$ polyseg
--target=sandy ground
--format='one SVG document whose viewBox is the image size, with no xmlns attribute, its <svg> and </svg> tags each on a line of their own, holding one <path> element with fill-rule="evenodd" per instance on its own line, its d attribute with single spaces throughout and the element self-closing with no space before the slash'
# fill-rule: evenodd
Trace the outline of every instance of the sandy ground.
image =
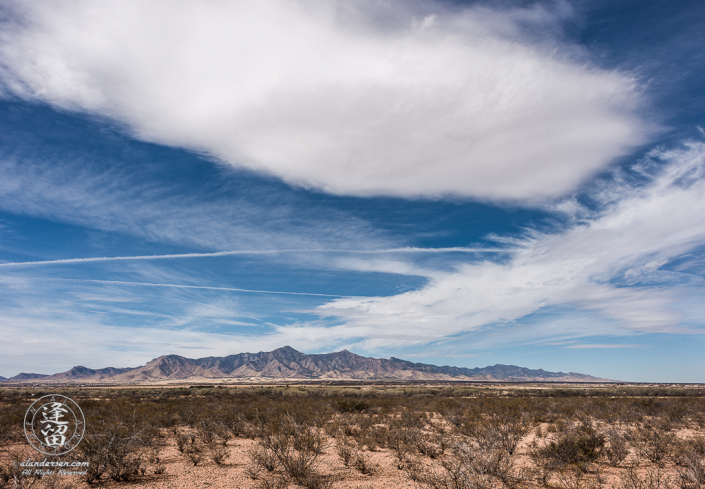
<svg viewBox="0 0 705 489">
<path fill-rule="evenodd" d="M 230 488 L 255 488 L 260 483 L 247 475 L 246 469 L 250 461 L 247 452 L 258 443 L 251 440 L 238 439 L 227 444 L 231 454 L 220 467 L 208 459 L 203 465 L 193 466 L 176 448 L 175 443 L 162 448 L 161 456 L 167 472 L 162 475 L 150 474 L 154 467 L 149 467 L 145 476 L 139 481 L 128 483 L 103 482 L 103 487 L 142 487 L 170 489 L 203 488 L 213 489 Z M 335 445 L 331 442 L 317 464 L 319 472 L 333 476 L 336 480 L 333 487 L 339 489 L 407 488 L 419 487 L 407 478 L 404 471 L 397 469 L 393 456 L 386 450 L 375 452 L 364 451 L 364 455 L 371 463 L 380 465 L 376 475 L 362 475 L 354 469 L 345 467 L 337 456 Z"/>
</svg>

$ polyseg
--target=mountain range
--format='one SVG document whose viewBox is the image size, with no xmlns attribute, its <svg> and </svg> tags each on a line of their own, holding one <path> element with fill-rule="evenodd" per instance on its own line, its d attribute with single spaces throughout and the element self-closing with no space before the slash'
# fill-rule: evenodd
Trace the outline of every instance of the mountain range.
<svg viewBox="0 0 705 489">
<path fill-rule="evenodd" d="M 480 368 L 467 368 L 414 363 L 397 358 L 381 359 L 361 356 L 345 350 L 326 354 L 304 354 L 286 345 L 271 352 L 243 353 L 221 357 L 211 357 L 192 359 L 176 355 L 161 356 L 140 367 L 132 368 L 112 368 L 91 369 L 83 366 L 76 366 L 68 371 L 49 375 L 30 373 L 22 373 L 0 382 L 25 383 L 154 383 L 180 381 L 191 382 L 203 381 L 300 379 L 335 380 L 409 380 L 454 381 L 567 382 L 604 382 L 609 380 L 578 373 L 551 372 L 501 364 Z"/>
</svg>

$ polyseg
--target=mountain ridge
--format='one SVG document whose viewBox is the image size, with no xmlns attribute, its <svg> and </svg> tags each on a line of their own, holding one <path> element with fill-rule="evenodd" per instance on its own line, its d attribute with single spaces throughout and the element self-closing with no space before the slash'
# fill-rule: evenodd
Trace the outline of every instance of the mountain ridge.
<svg viewBox="0 0 705 489">
<path fill-rule="evenodd" d="M 193 359 L 173 354 L 160 356 L 139 367 L 131 368 L 118 368 L 110 367 L 95 369 L 77 366 L 67 371 L 50 375 L 22 373 L 0 382 L 38 382 L 42 383 L 59 382 L 93 382 L 146 383 L 164 381 L 257 379 L 326 380 L 426 380 L 430 381 L 467 380 L 524 382 L 539 381 L 572 382 L 604 382 L 609 380 L 573 372 L 550 372 L 539 369 L 534 370 L 518 366 L 497 364 L 493 366 L 471 368 L 415 363 L 393 357 L 386 359 L 366 357 L 344 350 L 337 352 L 318 354 L 304 354 L 287 345 L 269 352 L 242 353 L 219 357 L 208 357 Z"/>
<path fill-rule="evenodd" d="M 24 372 L 4 380 L 7 382 L 20 382 L 32 380 L 37 380 L 45 378 L 49 376 L 48 374 L 25 373 Z"/>
</svg>

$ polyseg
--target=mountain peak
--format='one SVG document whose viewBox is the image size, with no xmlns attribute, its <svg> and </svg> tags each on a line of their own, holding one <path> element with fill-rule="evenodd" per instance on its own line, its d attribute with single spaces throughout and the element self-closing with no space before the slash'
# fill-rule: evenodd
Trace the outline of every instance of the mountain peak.
<svg viewBox="0 0 705 489">
<path fill-rule="evenodd" d="M 147 363 L 151 363 L 160 361 L 179 360 L 187 358 L 185 357 L 174 354 L 170 354 L 166 355 L 163 355 L 154 359 Z"/>
</svg>

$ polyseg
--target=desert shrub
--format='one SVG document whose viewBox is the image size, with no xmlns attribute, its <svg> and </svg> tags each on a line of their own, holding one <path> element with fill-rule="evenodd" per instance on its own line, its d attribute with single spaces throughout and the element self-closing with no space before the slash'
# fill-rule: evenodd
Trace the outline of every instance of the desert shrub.
<svg viewBox="0 0 705 489">
<path fill-rule="evenodd" d="M 97 481 L 105 474 L 115 481 L 129 481 L 145 471 L 142 448 L 151 445 L 152 433 L 150 426 L 137 421 L 135 417 L 128 419 L 119 417 L 99 424 L 91 423 L 90 434 L 88 432 L 77 449 L 79 454 L 90 463 L 85 476 L 86 482 L 91 483 Z"/>
<path fill-rule="evenodd" d="M 261 478 L 262 474 L 262 467 L 258 465 L 251 462 L 245 468 L 245 474 L 253 480 L 257 480 Z"/>
<path fill-rule="evenodd" d="M 344 436 L 353 439 L 360 449 L 366 449 L 370 451 L 375 451 L 381 448 L 386 447 L 389 431 L 386 426 L 376 426 L 372 424 L 373 418 L 368 417 L 364 418 L 350 419 L 348 423 L 341 423 L 338 432 L 334 435 L 335 437 Z M 358 424 L 350 424 L 352 423 L 360 423 Z"/>
<path fill-rule="evenodd" d="M 362 430 L 360 426 L 355 423 L 355 420 L 351 419 L 346 423 L 344 423 L 341 430 L 344 435 L 350 437 L 359 438 L 362 434 Z"/>
<path fill-rule="evenodd" d="M 277 459 L 273 452 L 259 445 L 257 445 L 247 452 L 250 460 L 250 465 L 251 467 L 260 469 L 257 473 L 261 472 L 262 468 L 268 472 L 273 472 L 277 466 Z"/>
<path fill-rule="evenodd" d="M 500 483 L 505 487 L 515 487 L 519 482 L 525 478 L 524 472 L 516 469 L 516 456 L 505 450 L 503 446 L 479 446 L 471 447 L 467 445 L 460 445 L 455 448 L 456 455 L 462 464 L 466 467 L 469 472 L 473 473 L 484 480 L 488 477 Z"/>
<path fill-rule="evenodd" d="M 301 486 L 307 489 L 328 489 L 332 487 L 334 481 L 329 477 L 320 474 L 314 471 L 308 471 L 300 476 L 296 481 Z"/>
<path fill-rule="evenodd" d="M 434 449 L 423 429 L 427 426 L 425 413 L 417 413 L 406 410 L 397 415 L 388 416 L 386 420 L 387 428 L 387 434 L 386 445 L 392 452 L 397 460 L 398 469 L 403 469 L 407 464 L 410 456 L 415 453 L 428 453 Z"/>
<path fill-rule="evenodd" d="M 258 489 L 285 489 L 288 485 L 285 480 L 277 477 L 269 477 L 260 480 L 256 487 Z"/>
<path fill-rule="evenodd" d="M 230 455 L 230 450 L 227 446 L 227 442 L 232 436 L 231 430 L 215 415 L 217 413 L 212 413 L 203 418 L 191 418 L 195 429 L 187 433 L 176 431 L 176 441 L 178 450 L 195 466 L 209 458 L 218 465 L 224 464 L 225 459 Z"/>
<path fill-rule="evenodd" d="M 33 472 L 29 475 L 24 473 L 25 468 L 20 466 L 21 462 L 27 460 L 28 456 L 27 452 L 23 450 L 10 450 L 8 453 L 8 459 L 4 464 L 0 465 L 0 487 L 10 489 L 29 489 L 37 484 L 42 477 Z"/>
<path fill-rule="evenodd" d="M 637 428 L 630 436 L 630 440 L 636 449 L 639 456 L 645 458 L 651 462 L 662 466 L 665 462 L 667 458 L 672 456 L 677 445 L 677 437 L 672 433 L 668 432 L 666 428 L 662 424 L 650 423 L 644 423 Z"/>
<path fill-rule="evenodd" d="M 177 446 L 177 450 L 183 454 L 187 447 L 190 444 L 192 439 L 191 436 L 184 433 L 179 432 L 175 434 L 175 439 Z"/>
<path fill-rule="evenodd" d="M 195 424 L 197 433 L 199 438 L 203 443 L 208 445 L 214 443 L 216 439 L 218 428 L 218 423 L 212 419 L 206 418 L 198 419 Z"/>
<path fill-rule="evenodd" d="M 362 444 L 370 451 L 375 451 L 380 448 L 387 448 L 387 441 L 389 437 L 389 429 L 385 426 L 374 426 L 367 430 L 361 440 Z"/>
<path fill-rule="evenodd" d="M 326 443 L 315 420 L 307 413 L 294 413 L 285 415 L 262 426 L 260 434 L 260 444 L 274 455 L 280 465 L 291 480 L 306 487 L 313 486 L 319 487 L 318 484 L 324 484 L 324 479 L 319 477 L 315 470 L 316 464 L 325 447 Z"/>
<path fill-rule="evenodd" d="M 690 459 L 694 458 L 698 459 L 705 456 L 705 437 L 698 436 L 685 440 L 678 440 L 673 448 L 671 457 L 675 465 L 682 466 L 688 463 Z"/>
<path fill-rule="evenodd" d="M 42 489 L 72 489 L 74 486 L 71 481 L 60 475 L 49 475 L 41 478 L 40 483 Z"/>
<path fill-rule="evenodd" d="M 419 483 L 435 489 L 476 489 L 502 487 L 513 488 L 517 486 L 528 477 L 527 470 L 518 468 L 516 464 L 516 455 L 510 453 L 498 442 L 494 445 L 486 444 L 481 446 L 469 438 L 467 441 L 458 441 L 453 445 L 451 454 L 442 458 L 440 469 L 420 471 L 413 466 L 410 476 L 417 479 Z"/>
<path fill-rule="evenodd" d="M 380 417 L 360 414 L 353 415 L 347 414 L 339 414 L 330 422 L 325 425 L 325 431 L 329 436 L 337 438 L 341 436 L 353 439 L 360 449 L 367 448 L 367 450 L 374 451 L 381 447 L 385 447 L 388 436 L 388 428 L 385 426 L 377 426 L 376 423 L 380 421 Z"/>
<path fill-rule="evenodd" d="M 231 411 L 225 414 L 222 422 L 224 427 L 228 429 L 233 437 L 241 437 L 246 435 L 248 431 L 247 423 L 239 413 Z"/>
<path fill-rule="evenodd" d="M 438 434 L 419 433 L 413 441 L 414 445 L 413 445 L 417 452 L 422 455 L 432 459 L 436 459 L 442 455 L 445 447 L 440 444 Z"/>
<path fill-rule="evenodd" d="M 132 480 L 138 475 L 144 473 L 143 461 L 139 453 L 134 452 L 129 440 L 118 439 L 110 443 L 111 447 L 108 452 L 108 476 L 115 481 L 128 481 Z"/>
<path fill-rule="evenodd" d="M 107 440 L 102 437 L 88 436 L 84 438 L 79 446 L 79 452 L 84 460 L 89 462 L 86 472 L 85 478 L 86 482 L 90 484 L 100 479 L 107 470 L 109 462 Z"/>
<path fill-rule="evenodd" d="M 191 462 L 193 466 L 197 466 L 204 458 L 206 454 L 205 451 L 206 447 L 198 440 L 192 439 L 186 444 L 182 453 L 186 458 L 187 460 Z"/>
<path fill-rule="evenodd" d="M 215 431 L 217 442 L 223 446 L 227 446 L 228 441 L 233 438 L 233 431 L 224 424 L 219 422 L 216 426 Z"/>
<path fill-rule="evenodd" d="M 696 452 L 691 452 L 683 456 L 681 463 L 677 468 L 677 484 L 680 489 L 700 489 L 705 486 L 705 465 L 702 464 L 701 458 Z"/>
<path fill-rule="evenodd" d="M 290 402 L 285 404 L 263 406 L 263 410 L 255 412 L 254 420 L 257 426 L 257 435 L 260 448 L 252 451 L 250 457 L 254 464 L 265 462 L 282 469 L 287 480 L 306 487 L 327 487 L 330 481 L 316 472 L 318 457 L 323 453 L 327 442 L 322 434 L 326 411 L 312 411 L 300 404 Z"/>
<path fill-rule="evenodd" d="M 150 445 L 145 451 L 145 455 L 146 459 L 150 464 L 155 465 L 161 463 L 161 452 L 159 447 L 155 445 Z"/>
<path fill-rule="evenodd" d="M 357 455 L 358 451 L 355 442 L 348 437 L 343 435 L 336 439 L 336 450 L 339 457 L 343 463 L 346 467 L 350 465 Z"/>
<path fill-rule="evenodd" d="M 412 452 L 414 433 L 407 429 L 398 427 L 392 428 L 390 427 L 386 443 L 387 447 L 391 450 L 397 461 L 397 465 L 399 469 L 404 469 Z"/>
<path fill-rule="evenodd" d="M 418 483 L 433 489 L 490 489 L 495 487 L 495 480 L 489 474 L 479 473 L 469 469 L 462 463 L 456 459 L 450 458 L 441 462 L 442 470 L 436 471 L 422 471 L 410 474 L 410 478 Z"/>
<path fill-rule="evenodd" d="M 583 472 L 571 470 L 558 473 L 556 477 L 558 488 L 563 489 L 597 489 L 601 487 L 599 477 L 590 476 L 586 476 Z"/>
<path fill-rule="evenodd" d="M 230 450 L 226 446 L 213 444 L 208 447 L 208 456 L 218 465 L 222 465 L 230 454 Z"/>
<path fill-rule="evenodd" d="M 453 438 L 453 434 L 446 424 L 440 423 L 430 425 L 432 428 L 434 441 L 437 445 L 440 450 L 441 454 L 449 447 L 451 443 Z"/>
<path fill-rule="evenodd" d="M 337 438 L 347 424 L 343 417 L 340 415 L 336 415 L 329 420 L 324 426 L 324 430 L 327 435 L 332 438 Z"/>
<path fill-rule="evenodd" d="M 23 436 L 21 428 L 22 426 L 24 413 L 21 405 L 0 405 L 0 449 L 5 449 L 10 442 L 20 440 Z"/>
<path fill-rule="evenodd" d="M 664 475 L 658 467 L 654 469 L 648 469 L 641 477 L 638 473 L 635 467 L 629 467 L 621 474 L 619 483 L 617 486 L 618 489 L 670 489 L 673 487 L 671 479 Z"/>
<path fill-rule="evenodd" d="M 530 430 L 531 426 L 527 415 L 516 406 L 497 406 L 497 410 L 478 416 L 470 415 L 463 425 L 463 432 L 475 440 L 478 445 L 487 448 L 491 446 L 505 450 L 511 455 L 519 443 Z"/>
<path fill-rule="evenodd" d="M 690 439 L 686 441 L 687 446 L 696 454 L 702 457 L 705 456 L 705 436 L 700 435 Z"/>
<path fill-rule="evenodd" d="M 367 410 L 370 406 L 369 402 L 361 399 L 345 399 L 337 401 L 336 406 L 339 411 L 343 413 L 359 413 Z"/>
<path fill-rule="evenodd" d="M 452 426 L 456 428 L 460 428 L 464 425 L 465 421 L 465 417 L 458 409 L 456 411 L 446 414 L 445 418 Z"/>
<path fill-rule="evenodd" d="M 358 453 L 355 458 L 352 465 L 356 470 L 362 474 L 367 475 L 372 475 L 376 474 L 379 470 L 379 464 L 374 464 L 362 454 Z"/>
<path fill-rule="evenodd" d="M 594 462 L 600 457 L 605 444 L 605 436 L 597 432 L 590 423 L 585 421 L 573 426 L 568 426 L 553 439 L 543 446 L 534 448 L 529 454 L 537 465 L 546 471 L 561 470 L 572 467 L 584 472 L 588 470 L 590 464 Z"/>
<path fill-rule="evenodd" d="M 615 467 L 620 465 L 626 458 L 629 454 L 629 445 L 626 436 L 619 430 L 613 427 L 604 432 L 607 442 L 607 448 L 605 452 L 607 457 L 608 462 L 610 465 Z"/>
</svg>

